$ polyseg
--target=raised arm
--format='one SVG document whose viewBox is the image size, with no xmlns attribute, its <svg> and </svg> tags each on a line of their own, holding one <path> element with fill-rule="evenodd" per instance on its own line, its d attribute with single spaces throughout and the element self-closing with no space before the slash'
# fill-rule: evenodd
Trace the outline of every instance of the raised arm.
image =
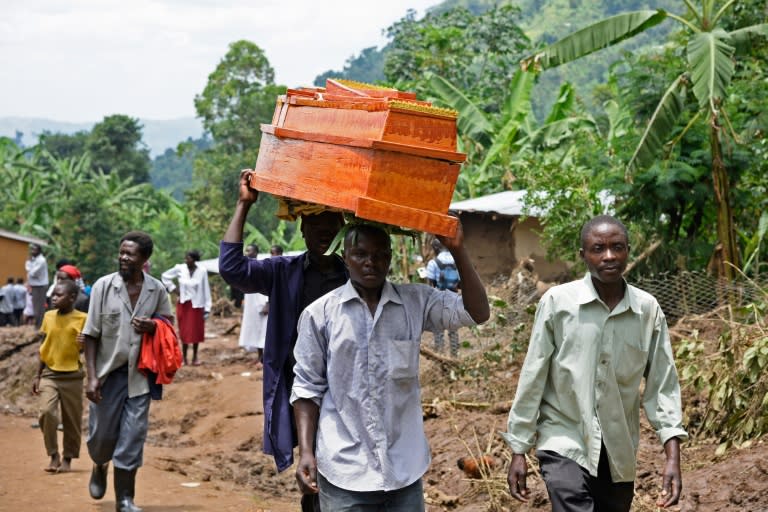
<svg viewBox="0 0 768 512">
<path fill-rule="evenodd" d="M 249 187 L 250 177 L 253 172 L 250 168 L 241 171 L 240 175 L 238 199 L 233 216 L 223 238 L 223 242 L 242 242 L 243 238 L 243 231 L 246 218 L 251 206 L 258 199 L 258 191 Z"/>
<path fill-rule="evenodd" d="M 459 221 L 456 235 L 452 238 L 437 235 L 438 240 L 449 250 L 453 257 L 461 279 L 461 290 L 464 307 L 476 323 L 482 323 L 488 320 L 490 316 L 490 309 L 486 291 L 471 261 L 464 245 L 464 238 L 462 225 Z"/>
</svg>

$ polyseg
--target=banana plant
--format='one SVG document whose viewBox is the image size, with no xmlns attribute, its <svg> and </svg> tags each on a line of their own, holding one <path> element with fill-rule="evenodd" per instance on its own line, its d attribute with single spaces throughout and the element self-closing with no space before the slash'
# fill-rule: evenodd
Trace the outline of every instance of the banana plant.
<svg viewBox="0 0 768 512">
<path fill-rule="evenodd" d="M 510 82 L 502 110 L 497 113 L 487 113 L 460 89 L 439 75 L 432 75 L 429 80 L 431 92 L 443 104 L 458 112 L 457 126 L 463 149 L 471 154 L 467 173 L 462 173 L 462 177 L 467 180 L 470 198 L 485 191 L 474 185 L 500 182 L 499 177 L 488 174 L 491 166 L 500 162 L 504 167 L 508 167 L 511 160 L 519 153 L 536 148 L 557 146 L 577 130 L 584 128 L 597 131 L 597 124 L 588 116 L 573 116 L 574 92 L 570 84 L 563 84 L 557 99 L 544 122 L 539 125 L 533 116 L 531 98 L 536 75 L 533 71 L 517 70 Z M 475 151 L 479 157 L 479 162 L 473 158 Z M 472 179 L 465 178 L 468 173 L 472 174 Z"/>
<path fill-rule="evenodd" d="M 725 278 L 732 279 L 738 262 L 737 238 L 733 220 L 729 177 L 722 153 L 723 119 L 729 124 L 722 106 L 726 98 L 734 71 L 734 60 L 754 39 L 768 36 L 768 23 L 756 24 L 728 32 L 722 28 L 722 17 L 736 4 L 735 0 L 728 0 L 717 9 L 715 0 L 702 0 L 698 10 L 691 0 L 684 0 L 687 10 L 685 17 L 658 9 L 629 12 L 607 18 L 567 36 L 522 61 L 521 68 L 538 70 L 554 67 L 577 59 L 630 38 L 668 19 L 681 24 L 687 35 L 686 52 L 688 65 L 665 91 L 647 124 L 634 153 L 627 165 L 626 180 L 631 181 L 635 172 L 654 163 L 672 138 L 672 130 L 676 127 L 690 89 L 698 103 L 698 114 L 686 129 L 699 119 L 709 126 L 713 182 L 713 194 L 717 208 L 717 232 L 726 264 L 722 266 Z"/>
</svg>

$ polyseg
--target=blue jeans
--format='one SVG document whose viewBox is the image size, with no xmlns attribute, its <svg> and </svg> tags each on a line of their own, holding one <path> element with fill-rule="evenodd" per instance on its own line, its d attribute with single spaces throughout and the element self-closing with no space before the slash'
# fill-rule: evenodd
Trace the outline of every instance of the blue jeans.
<svg viewBox="0 0 768 512">
<path fill-rule="evenodd" d="M 337 512 L 425 512 L 422 480 L 420 479 L 408 486 L 394 491 L 381 491 L 361 492 L 344 490 L 328 482 L 319 472 L 317 478 L 318 482 L 321 510 Z"/>
</svg>

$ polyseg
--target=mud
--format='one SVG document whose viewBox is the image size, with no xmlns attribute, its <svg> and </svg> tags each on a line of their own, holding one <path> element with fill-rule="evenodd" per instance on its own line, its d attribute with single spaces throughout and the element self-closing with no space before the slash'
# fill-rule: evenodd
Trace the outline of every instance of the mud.
<svg viewBox="0 0 768 512">
<path fill-rule="evenodd" d="M 255 368 L 252 356 L 242 353 L 237 346 L 237 317 L 209 319 L 206 338 L 200 350 L 202 366 L 182 368 L 173 384 L 166 386 L 164 400 L 152 403 L 144 467 L 139 471 L 136 502 L 148 512 L 221 510 L 264 511 L 298 511 L 298 496 L 292 469 L 277 474 L 271 457 L 261 454 L 263 421 L 261 372 Z M 462 329 L 461 364 L 453 365 L 427 357 L 421 357 L 425 425 L 434 458 L 424 480 L 428 511 L 479 512 L 493 510 L 549 510 L 545 489 L 534 468 L 528 479 L 533 498 L 525 506 L 512 501 L 506 490 L 506 469 L 510 454 L 496 433 L 506 428 L 506 413 L 513 395 L 525 345 L 529 315 L 521 311 L 514 317 L 496 320 L 483 329 Z M 33 335 L 31 328 L 0 328 L 0 511 L 100 511 L 115 510 L 111 489 L 101 502 L 91 500 L 87 491 L 90 463 L 84 441 L 80 458 L 73 461 L 72 473 L 49 475 L 41 470 L 48 463 L 40 433 L 35 427 L 37 404 L 29 392 L 36 365 L 36 345 L 29 343 Z M 716 444 L 710 440 L 693 440 L 683 446 L 684 491 L 679 510 L 703 512 L 726 511 L 755 512 L 768 511 L 768 444 L 757 441 L 748 449 L 727 451 L 723 456 L 715 457 Z M 655 511 L 664 454 L 649 426 L 644 422 L 633 511 Z M 470 479 L 457 465 L 458 459 L 489 454 L 495 463 L 477 479 Z M 422 345 L 431 347 L 431 335 L 425 334 Z"/>
</svg>

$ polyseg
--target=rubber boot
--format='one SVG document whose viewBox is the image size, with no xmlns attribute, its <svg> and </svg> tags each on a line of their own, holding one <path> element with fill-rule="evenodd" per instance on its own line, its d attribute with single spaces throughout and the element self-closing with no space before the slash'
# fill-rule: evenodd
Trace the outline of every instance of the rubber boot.
<svg viewBox="0 0 768 512">
<path fill-rule="evenodd" d="M 101 499 L 105 495 L 107 483 L 107 477 L 109 464 L 108 462 L 103 464 L 93 464 L 92 472 L 89 484 L 89 492 L 91 497 L 97 500 Z"/>
<path fill-rule="evenodd" d="M 114 485 L 116 501 L 116 512 L 142 512 L 142 509 L 136 506 L 133 501 L 135 494 L 135 481 L 137 470 L 126 470 L 114 467 Z"/>
</svg>

